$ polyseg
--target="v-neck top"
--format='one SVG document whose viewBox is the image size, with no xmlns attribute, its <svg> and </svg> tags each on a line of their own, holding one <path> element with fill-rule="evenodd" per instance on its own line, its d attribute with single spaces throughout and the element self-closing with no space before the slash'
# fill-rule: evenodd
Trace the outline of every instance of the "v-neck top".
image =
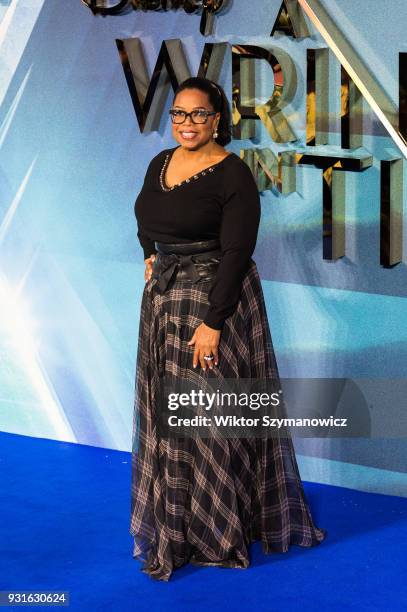
<svg viewBox="0 0 407 612">
<path fill-rule="evenodd" d="M 248 268 L 256 243 L 261 214 L 260 197 L 255 179 L 248 165 L 236 154 L 232 152 L 218 162 L 171 187 L 165 183 L 165 172 L 173 153 L 178 147 L 160 151 L 150 162 L 145 175 L 144 182 L 135 202 L 134 208 L 138 230 L 137 235 L 146 259 L 156 252 L 155 241 L 166 243 L 181 243 L 218 238 L 220 242 L 221 258 L 215 278 L 208 293 L 209 306 L 202 321 L 214 329 L 221 330 L 227 317 L 232 315 L 239 301 L 244 276 Z"/>
<path fill-rule="evenodd" d="M 224 158 L 219 162 L 215 163 L 191 176 L 172 186 L 167 185 L 166 180 L 166 172 L 173 154 L 178 147 L 173 148 L 166 155 L 160 173 L 160 185 L 163 191 L 170 191 L 184 184 L 198 179 L 202 176 L 205 176 L 206 174 L 214 171 L 218 165 L 222 163 L 229 155 L 233 155 L 233 153 L 230 153 Z"/>
</svg>

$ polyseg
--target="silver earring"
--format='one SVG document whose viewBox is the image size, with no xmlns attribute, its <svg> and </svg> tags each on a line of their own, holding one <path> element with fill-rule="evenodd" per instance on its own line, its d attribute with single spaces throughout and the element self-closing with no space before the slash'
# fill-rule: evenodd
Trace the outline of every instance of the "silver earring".
<svg viewBox="0 0 407 612">
<path fill-rule="evenodd" d="M 213 134 L 213 139 L 217 139 L 219 134 L 218 135 L 217 129 L 216 129 Z"/>
</svg>

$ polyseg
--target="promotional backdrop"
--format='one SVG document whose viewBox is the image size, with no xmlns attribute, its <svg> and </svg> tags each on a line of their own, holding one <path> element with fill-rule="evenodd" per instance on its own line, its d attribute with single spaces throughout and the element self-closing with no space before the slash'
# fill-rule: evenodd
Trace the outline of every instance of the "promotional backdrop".
<svg viewBox="0 0 407 612">
<path fill-rule="evenodd" d="M 0 427 L 3 431 L 130 451 L 138 325 L 144 266 L 133 209 L 149 160 L 162 149 L 175 146 L 168 113 L 172 100 L 172 89 L 167 97 L 158 130 L 140 130 L 115 39 L 137 38 L 141 43 L 150 79 L 163 41 L 180 39 L 191 76 L 197 73 L 205 42 L 229 42 L 218 80 L 232 102 L 232 72 L 231 45 L 254 45 L 281 49 L 291 58 L 298 78 L 294 97 L 284 111 L 298 142 L 275 143 L 262 121 L 256 121 L 256 137 L 233 140 L 227 149 L 237 152 L 259 148 L 306 151 L 306 89 L 307 49 L 329 48 L 321 34 L 307 21 L 312 36 L 298 39 L 279 31 L 270 37 L 281 0 L 235 0 L 214 19 L 213 33 L 205 37 L 199 32 L 200 16 L 179 10 L 160 12 L 135 10 L 114 16 L 95 15 L 81 0 L 0 0 L 0 339 Z M 322 171 L 310 165 L 296 167 L 296 191 L 282 195 L 275 187 L 261 191 L 262 218 L 255 258 L 261 275 L 280 376 L 397 379 L 407 375 L 407 273 L 404 261 L 390 268 L 380 266 L 380 161 L 403 156 L 367 102 L 363 99 L 363 153 L 374 157 L 371 166 L 362 172 L 346 172 L 346 255 L 332 262 L 322 258 Z M 295 441 L 302 478 L 396 495 L 407 495 L 406 442 L 402 439 L 299 439 Z M 392 21 L 388 22 L 387 2 L 364 0 L 364 20 L 354 0 L 326 0 L 322 3 L 396 106 L 399 102 L 399 52 L 407 52 L 405 0 L 392 0 Z M 340 146 L 341 92 L 340 63 L 329 49 L 329 144 L 320 147 L 326 155 Z M 273 70 L 268 62 L 256 59 L 256 104 L 266 103 L 274 88 Z"/>
</svg>

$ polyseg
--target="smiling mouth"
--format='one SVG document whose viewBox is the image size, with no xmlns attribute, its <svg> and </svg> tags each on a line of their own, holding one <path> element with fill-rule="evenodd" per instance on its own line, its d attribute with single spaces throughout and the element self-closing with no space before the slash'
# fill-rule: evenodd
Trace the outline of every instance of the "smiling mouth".
<svg viewBox="0 0 407 612">
<path fill-rule="evenodd" d="M 195 138 L 196 137 L 198 133 L 196 132 L 190 131 L 184 130 L 186 131 L 180 131 L 181 136 L 185 139 L 187 140 L 191 140 Z"/>
</svg>

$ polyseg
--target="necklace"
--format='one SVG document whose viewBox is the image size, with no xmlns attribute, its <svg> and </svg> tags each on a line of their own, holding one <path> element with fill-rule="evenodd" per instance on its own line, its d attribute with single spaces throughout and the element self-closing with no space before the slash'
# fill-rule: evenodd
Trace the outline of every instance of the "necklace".
<svg viewBox="0 0 407 612">
<path fill-rule="evenodd" d="M 212 173 L 216 167 L 223 163 L 224 160 L 232 154 L 227 155 L 220 161 L 200 171 L 194 175 L 170 187 L 165 184 L 165 175 L 168 164 L 172 155 L 170 151 L 166 156 L 164 163 L 161 169 L 159 178 L 161 187 L 163 191 L 171 191 L 177 187 L 181 186 L 185 183 L 189 183 L 201 177 L 199 176 L 204 176 L 208 173 Z"/>
</svg>

